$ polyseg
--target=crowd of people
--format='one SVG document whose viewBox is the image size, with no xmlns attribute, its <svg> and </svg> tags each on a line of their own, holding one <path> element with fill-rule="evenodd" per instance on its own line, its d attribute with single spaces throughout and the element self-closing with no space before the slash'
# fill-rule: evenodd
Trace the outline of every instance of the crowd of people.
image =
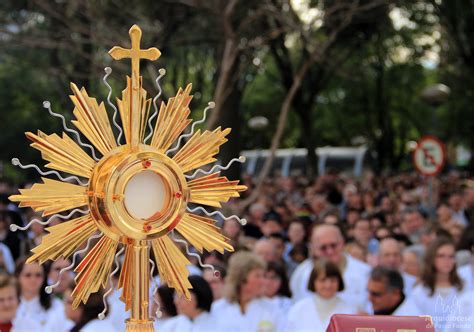
<svg viewBox="0 0 474 332">
<path fill-rule="evenodd" d="M 262 187 L 258 199 L 245 209 L 241 216 L 248 223 L 242 224 L 235 218 L 216 220 L 234 248 L 233 252 L 202 254 L 203 267 L 191 256 L 192 265 L 188 266 L 192 288 L 190 302 L 177 294 L 155 276 L 156 291 L 150 289 L 150 295 L 154 300 L 150 310 L 157 331 L 325 331 L 333 314 L 388 315 L 407 316 L 430 315 L 437 332 L 474 331 L 474 181 L 456 172 L 442 175 L 435 179 L 430 194 L 427 180 L 414 173 L 404 173 L 391 176 L 376 176 L 370 173 L 359 179 L 330 172 L 310 182 L 302 176 L 272 177 Z M 108 310 L 104 310 L 103 291 L 94 294 L 76 310 L 72 308 L 71 292 L 74 286 L 74 274 L 69 259 L 62 258 L 45 264 L 26 264 L 29 251 L 40 243 L 45 231 L 43 224 L 35 223 L 26 232 L 10 232 L 10 224 L 24 225 L 33 218 L 42 219 L 38 215 L 10 204 L 6 198 L 14 188 L 4 185 L 0 208 L 0 331 L 123 331 L 127 314 L 117 289 L 107 296 Z M 250 188 L 244 195 L 250 195 L 254 187 L 251 177 L 242 180 Z M 230 214 L 239 201 L 235 200 L 226 206 Z M 53 285 L 52 294 L 46 292 L 44 287 Z M 64 222 L 60 217 L 54 223 Z"/>
</svg>

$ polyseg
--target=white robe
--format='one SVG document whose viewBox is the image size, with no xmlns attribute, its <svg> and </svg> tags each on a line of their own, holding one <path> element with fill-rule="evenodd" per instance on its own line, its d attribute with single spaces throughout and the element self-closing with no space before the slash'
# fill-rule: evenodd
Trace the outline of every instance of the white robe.
<svg viewBox="0 0 474 332">
<path fill-rule="evenodd" d="M 464 294 L 463 291 L 458 291 L 455 287 L 443 288 L 437 288 L 433 295 L 429 295 L 430 292 L 428 288 L 420 284 L 415 287 L 409 299 L 412 300 L 421 312 L 421 315 L 428 315 L 432 317 L 435 325 L 436 332 L 442 332 L 449 331 L 449 324 L 450 316 L 457 315 L 460 309 L 459 298 Z"/>
<path fill-rule="evenodd" d="M 421 312 L 414 302 L 409 298 L 405 298 L 405 299 L 392 314 L 392 316 L 421 316 L 422 314 Z"/>
<path fill-rule="evenodd" d="M 409 296 L 413 290 L 416 282 L 417 280 L 417 278 L 407 273 L 403 272 L 401 272 L 402 277 L 404 282 L 404 292 L 405 296 Z"/>
<path fill-rule="evenodd" d="M 204 312 L 192 320 L 187 317 L 183 315 L 179 315 L 175 317 L 169 319 L 163 327 L 156 331 L 163 332 L 203 332 L 218 331 L 216 326 L 216 322 L 214 317 L 209 312 Z"/>
<path fill-rule="evenodd" d="M 467 290 L 474 290 L 474 265 L 472 264 L 468 264 L 458 268 L 457 273 L 458 271 L 458 274 L 464 282 L 464 288 Z"/>
<path fill-rule="evenodd" d="M 40 305 L 39 296 L 33 299 L 28 301 L 21 297 L 20 303 L 17 309 L 16 315 L 13 321 L 13 331 L 28 331 L 63 332 L 73 327 L 74 323 L 66 318 L 63 303 L 58 299 L 52 299 L 50 308 L 46 310 Z"/>
<path fill-rule="evenodd" d="M 0 242 L 0 252 L 2 256 L 6 271 L 10 274 L 14 274 L 15 264 L 11 252 L 8 246 L 3 243 Z"/>
<path fill-rule="evenodd" d="M 317 310 L 317 301 L 325 301 L 313 294 L 311 297 L 307 297 L 299 301 L 293 305 L 288 314 L 288 320 L 284 331 L 293 332 L 325 331 L 330 321 L 331 316 L 334 314 L 357 314 L 357 308 L 347 303 L 343 300 L 336 296 L 333 300 L 335 303 L 335 307 L 325 319 L 321 320 L 320 315 Z"/>
<path fill-rule="evenodd" d="M 451 308 L 452 312 L 450 314 L 450 321 L 448 322 L 449 326 L 444 329 L 444 332 L 470 332 L 474 331 L 474 291 L 472 290 L 467 291 L 458 298 L 458 305 Z"/>
<path fill-rule="evenodd" d="M 279 330 L 279 319 L 278 314 L 273 305 L 266 299 L 255 299 L 248 303 L 246 308 L 245 313 L 241 313 L 240 304 L 227 301 L 215 312 L 216 331 L 235 332 L 274 332 Z"/>
<path fill-rule="evenodd" d="M 360 308 L 366 308 L 368 303 L 368 298 L 367 287 L 369 276 L 371 269 L 369 265 L 352 257 L 349 255 L 345 255 L 347 263 L 345 270 L 342 274 L 345 286 L 345 290 L 339 293 L 340 298 L 344 300 L 348 303 L 355 304 Z M 299 265 L 293 274 L 290 281 L 290 287 L 293 295 L 293 299 L 295 302 L 303 298 L 312 294 L 307 288 L 310 275 L 313 268 L 313 259 L 307 259 Z"/>
</svg>

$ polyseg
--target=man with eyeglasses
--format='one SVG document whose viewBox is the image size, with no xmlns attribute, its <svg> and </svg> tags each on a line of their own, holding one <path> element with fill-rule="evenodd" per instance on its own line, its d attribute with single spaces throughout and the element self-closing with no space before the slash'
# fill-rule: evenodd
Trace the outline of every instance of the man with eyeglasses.
<svg viewBox="0 0 474 332">
<path fill-rule="evenodd" d="M 368 283 L 367 288 L 369 295 L 369 299 L 372 305 L 373 310 L 373 314 L 378 315 L 411 316 L 416 316 L 421 315 L 421 313 L 415 304 L 408 298 L 406 298 L 403 291 L 404 287 L 403 279 L 399 272 L 379 266 L 372 270 Z"/>
<path fill-rule="evenodd" d="M 355 304 L 360 308 L 366 308 L 368 301 L 366 287 L 370 271 L 369 265 L 352 257 L 344 252 L 344 239 L 340 229 L 334 225 L 323 224 L 314 226 L 310 242 L 310 246 L 312 257 L 306 260 L 299 265 L 293 274 L 290 281 L 290 285 L 293 296 L 293 300 L 296 301 L 311 294 L 307 289 L 309 277 L 313 268 L 313 259 L 324 259 L 330 261 L 338 266 L 342 273 L 345 286 L 344 291 L 339 294 L 342 299 L 349 303 Z"/>
</svg>

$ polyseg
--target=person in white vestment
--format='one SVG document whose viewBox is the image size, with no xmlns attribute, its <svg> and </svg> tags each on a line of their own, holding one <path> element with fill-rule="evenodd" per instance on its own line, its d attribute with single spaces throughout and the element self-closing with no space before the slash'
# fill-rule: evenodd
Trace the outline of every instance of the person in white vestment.
<svg viewBox="0 0 474 332">
<path fill-rule="evenodd" d="M 177 316 L 177 309 L 174 303 L 174 290 L 164 283 L 163 285 L 159 286 L 154 296 L 151 308 L 150 316 L 154 318 L 154 324 L 155 331 L 166 331 L 165 327 L 173 318 Z"/>
<path fill-rule="evenodd" d="M 188 301 L 184 295 L 175 295 L 174 301 L 179 315 L 170 319 L 160 331 L 165 332 L 203 332 L 216 331 L 216 322 L 210 313 L 213 297 L 212 291 L 208 283 L 200 276 L 193 275 L 188 278 L 193 288 L 189 289 L 191 297 Z"/>
<path fill-rule="evenodd" d="M 70 319 L 75 325 L 70 329 L 65 329 L 62 331 L 79 332 L 112 332 L 116 331 L 111 322 L 106 319 L 102 320 L 98 318 L 99 314 L 103 312 L 104 308 L 103 297 L 103 290 L 91 294 L 85 304 L 81 301 L 77 308 L 74 309 L 72 305 L 73 301 L 72 292 L 75 286 L 75 282 L 71 282 L 64 293 L 65 301 L 65 313 L 68 319 Z M 106 317 L 109 312 L 105 312 Z"/>
<path fill-rule="evenodd" d="M 225 277 L 226 279 L 227 272 L 226 268 L 223 264 L 219 263 L 213 263 L 214 269 L 208 268 L 203 269 L 203 278 L 207 281 L 211 288 L 213 295 L 213 302 L 211 308 L 211 312 L 218 310 L 221 305 L 226 301 L 224 297 Z"/>
<path fill-rule="evenodd" d="M 290 280 L 290 286 L 294 302 L 312 294 L 306 288 L 313 266 L 314 259 L 321 258 L 330 261 L 338 266 L 342 273 L 345 286 L 345 290 L 340 293 L 340 297 L 349 303 L 357 304 L 360 309 L 367 307 L 368 301 L 368 296 L 366 290 L 369 274 L 371 269 L 369 265 L 350 256 L 344 253 L 344 239 L 341 231 L 336 225 L 322 224 L 314 227 L 310 241 L 312 257 L 304 261 L 297 267 Z"/>
<path fill-rule="evenodd" d="M 267 266 L 265 273 L 265 282 L 264 295 L 274 304 L 276 309 L 281 312 L 282 315 L 286 315 L 292 304 L 291 296 L 291 292 L 289 288 L 289 282 L 286 269 L 284 263 L 276 262 L 270 262 Z"/>
<path fill-rule="evenodd" d="M 435 326 L 436 332 L 443 332 L 448 326 L 448 318 L 451 312 L 450 308 L 457 305 L 459 297 L 463 294 L 463 283 L 456 270 L 455 251 L 455 246 L 451 239 L 440 237 L 430 244 L 426 253 L 424 268 L 420 279 L 420 283 L 416 285 L 410 297 L 420 310 L 422 315 L 428 315 L 432 316 Z"/>
<path fill-rule="evenodd" d="M 294 332 L 325 331 L 333 314 L 357 314 L 357 306 L 348 303 L 341 298 L 337 293 L 344 290 L 345 285 L 341 274 L 338 268 L 334 263 L 328 261 L 320 260 L 315 263 L 307 285 L 308 289 L 314 295 L 304 298 L 293 305 L 289 312 L 285 331 Z"/>
<path fill-rule="evenodd" d="M 20 302 L 14 321 L 14 331 L 45 331 L 50 332 L 63 331 L 64 326 L 71 326 L 72 323 L 66 319 L 64 312 L 64 306 L 62 301 L 45 292 L 45 288 L 47 285 L 47 270 L 45 265 L 41 265 L 37 263 L 26 264 L 26 258 L 18 260 L 15 270 L 15 276 L 17 277 L 19 286 Z"/>
<path fill-rule="evenodd" d="M 391 269 L 380 266 L 372 270 L 367 287 L 369 295 L 369 299 L 371 303 L 371 307 L 373 314 L 378 315 L 409 316 L 417 316 L 422 314 L 413 301 L 405 296 L 404 291 L 404 281 L 399 271 L 395 269 Z"/>
<path fill-rule="evenodd" d="M 378 265 L 384 267 L 388 269 L 392 269 L 400 272 L 403 279 L 404 287 L 403 291 L 406 297 L 410 294 L 413 289 L 417 278 L 401 270 L 402 264 L 402 248 L 399 242 L 393 238 L 388 237 L 381 240 L 379 246 L 378 261 Z"/>
<path fill-rule="evenodd" d="M 264 276 L 266 264 L 261 258 L 249 252 L 241 251 L 232 255 L 229 261 L 225 292 L 226 301 L 214 313 L 217 322 L 216 331 L 234 332 L 238 331 L 247 332 L 271 332 L 278 331 L 279 327 L 279 319 L 278 314 L 273 305 L 268 299 L 262 298 L 265 280 Z"/>
</svg>

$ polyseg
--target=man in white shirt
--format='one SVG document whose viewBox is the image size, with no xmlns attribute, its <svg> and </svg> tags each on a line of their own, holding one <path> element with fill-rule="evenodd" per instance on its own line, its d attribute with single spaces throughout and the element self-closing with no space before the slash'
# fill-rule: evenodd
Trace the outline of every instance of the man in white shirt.
<svg viewBox="0 0 474 332">
<path fill-rule="evenodd" d="M 378 266 L 372 271 L 370 277 L 367 287 L 371 304 L 373 309 L 373 314 L 378 315 L 411 316 L 421 315 L 420 311 L 410 299 L 405 298 L 403 291 L 404 287 L 403 283 L 403 279 L 400 273 L 396 270 L 392 270 Z"/>
<path fill-rule="evenodd" d="M 310 243 L 312 258 L 307 259 L 298 266 L 292 276 L 290 282 L 290 286 L 293 296 L 293 300 L 297 301 L 311 294 L 307 289 L 309 279 L 313 266 L 313 259 L 323 258 L 336 264 L 341 270 L 346 287 L 344 291 L 339 294 L 342 299 L 349 303 L 356 304 L 359 308 L 363 308 L 367 305 L 368 299 L 366 289 L 370 268 L 367 264 L 351 257 L 344 253 L 344 239 L 340 229 L 334 225 L 322 224 L 314 227 L 312 233 Z"/>
<path fill-rule="evenodd" d="M 413 288 L 416 281 L 416 277 L 412 276 L 407 273 L 401 271 L 402 261 L 402 249 L 398 241 L 393 238 L 385 238 L 381 240 L 379 246 L 378 265 L 386 268 L 398 271 L 401 275 L 403 279 L 404 284 L 404 288 L 403 290 L 405 295 L 409 295 Z"/>
</svg>

